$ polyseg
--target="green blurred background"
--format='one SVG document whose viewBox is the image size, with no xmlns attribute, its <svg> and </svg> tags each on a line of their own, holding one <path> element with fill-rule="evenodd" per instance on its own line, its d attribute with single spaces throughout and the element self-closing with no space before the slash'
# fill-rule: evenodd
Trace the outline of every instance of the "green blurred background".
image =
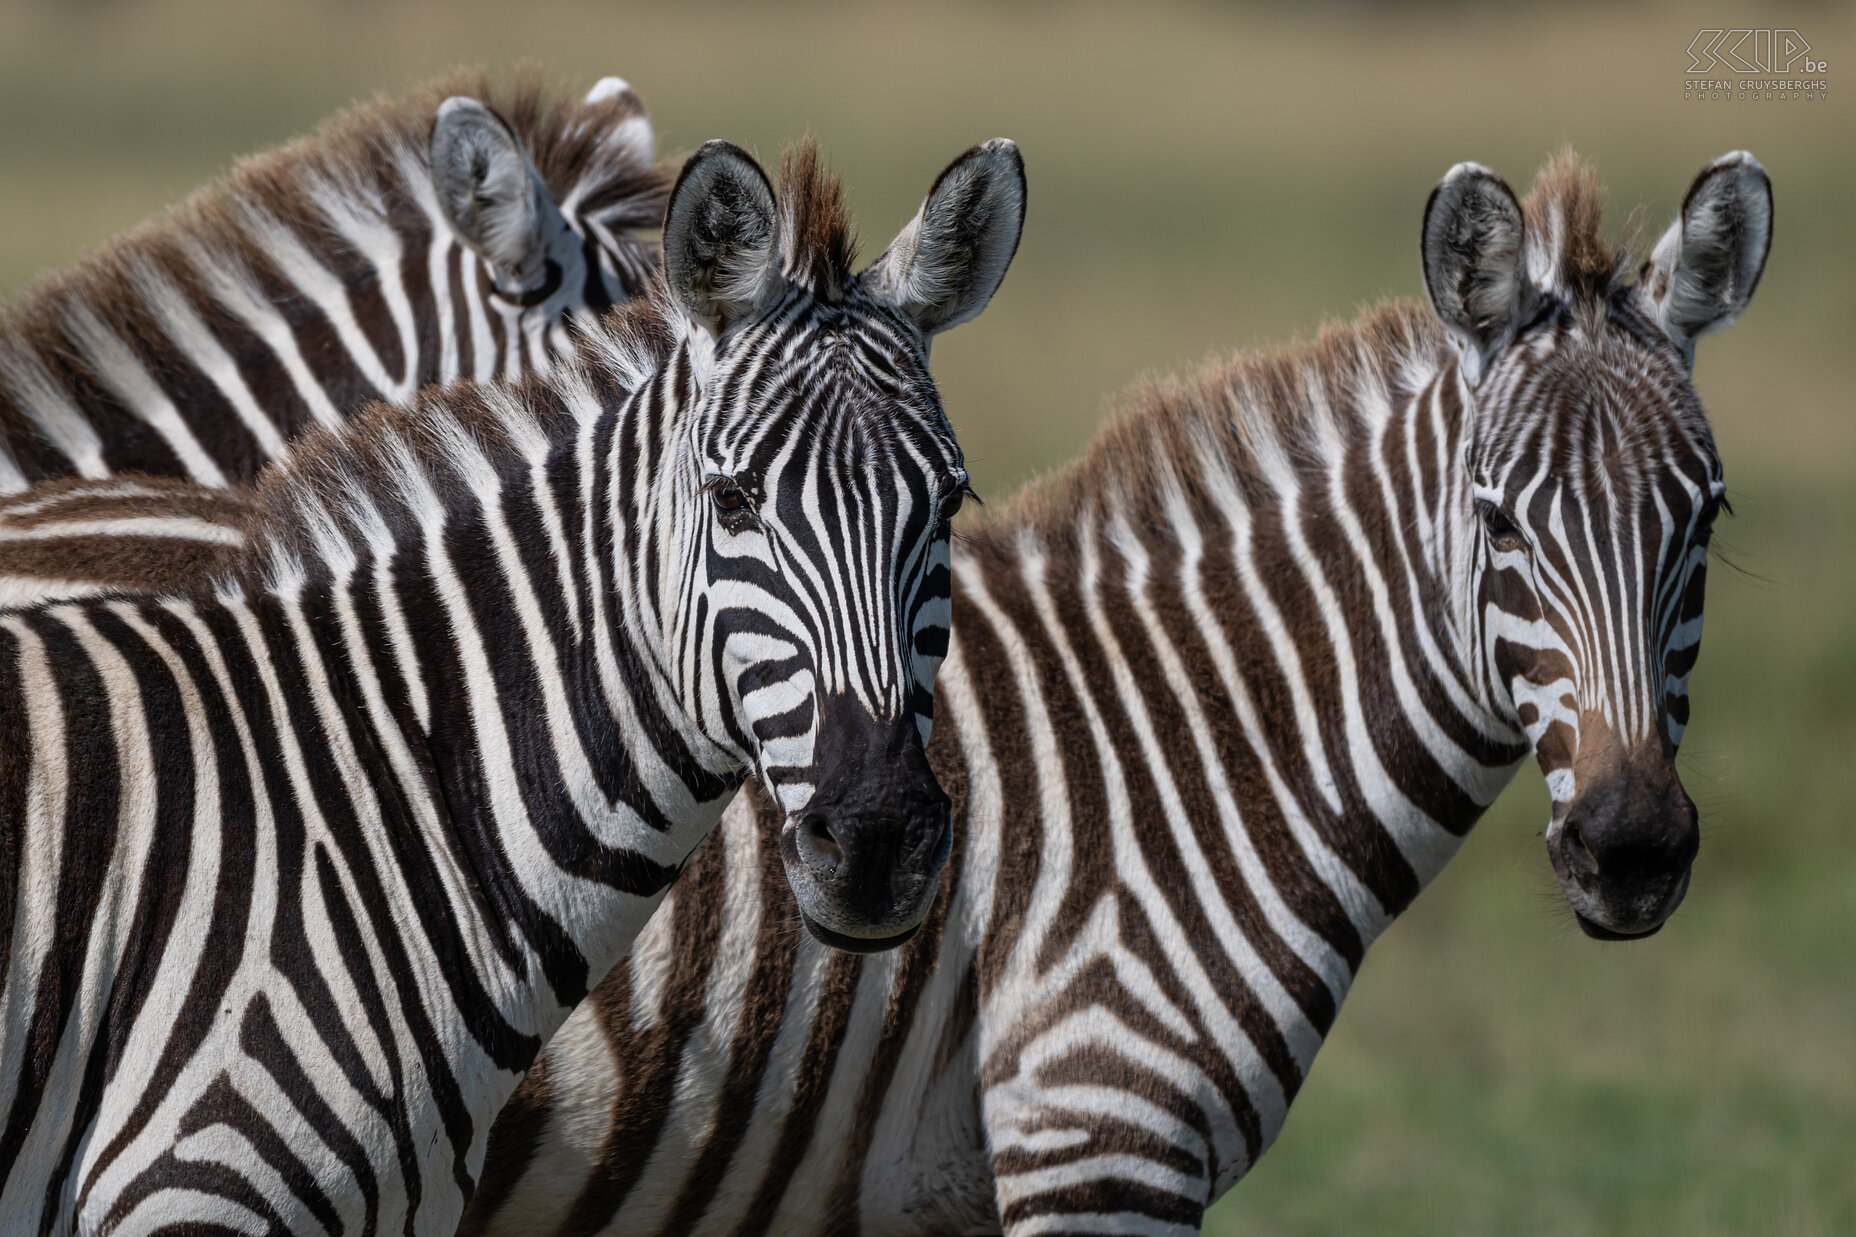
<svg viewBox="0 0 1856 1237">
<path fill-rule="evenodd" d="M 1546 799 L 1531 769 L 1474 833 L 1460 858 L 1376 948 L 1279 1144 L 1213 1214 L 1209 1233 L 1804 1234 L 1856 1232 L 1856 843 L 1845 816 L 1856 795 L 1856 457 L 1855 111 L 1844 100 L 1856 22 L 1850 6 L 1526 6 L 1491 14 L 1466 5 L 1263 7 L 1062 4 L 354 3 L 308 8 L 271 3 L 0 3 L 0 290 L 9 294 L 223 171 L 232 157 L 300 134 L 352 99 L 402 88 L 455 63 L 539 60 L 578 86 L 617 72 L 645 97 L 667 154 L 722 135 L 772 156 L 782 141 L 814 131 L 845 176 L 871 254 L 904 222 L 945 160 L 976 141 L 1004 133 L 1022 144 L 1032 185 L 1028 227 L 1014 271 L 985 317 L 936 344 L 935 366 L 981 493 L 995 498 L 1077 451 L 1117 392 L 1144 374 L 1192 367 L 1214 353 L 1284 341 L 1385 295 L 1420 296 L 1416 237 L 1425 194 L 1451 163 L 1476 158 L 1524 187 L 1549 151 L 1569 140 L 1598 163 L 1616 229 L 1636 206 L 1660 230 L 1703 163 L 1734 147 L 1754 150 L 1776 182 L 1777 235 L 1764 285 L 1741 325 L 1702 345 L 1695 378 L 1716 424 L 1737 513 L 1717 542 L 1737 569 L 1714 572 L 1683 777 L 1704 811 L 1704 845 L 1687 905 L 1653 941 L 1607 947 L 1581 937 L 1557 896 L 1539 839 Z M 1701 25 L 1796 28 L 1831 65 L 1828 101 L 1684 102 L 1685 51 Z"/>
</svg>

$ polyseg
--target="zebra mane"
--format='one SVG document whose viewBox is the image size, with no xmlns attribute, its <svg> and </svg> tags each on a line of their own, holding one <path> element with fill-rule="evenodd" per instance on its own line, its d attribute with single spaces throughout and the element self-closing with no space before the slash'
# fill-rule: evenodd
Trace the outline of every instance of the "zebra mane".
<svg viewBox="0 0 1856 1237">
<path fill-rule="evenodd" d="M 358 234 L 375 234 L 384 218 L 408 212 L 439 219 L 430 176 L 429 141 L 438 105 L 453 94 L 477 98 L 502 116 L 520 139 L 555 200 L 607 235 L 599 239 L 616 247 L 639 245 L 642 268 L 654 262 L 654 245 L 626 239 L 626 230 L 660 225 L 672 169 L 655 167 L 653 134 L 636 94 L 620 90 L 589 102 L 547 82 L 539 71 L 527 67 L 502 78 L 481 69 L 457 70 L 397 99 L 383 97 L 344 110 L 310 135 L 237 162 L 230 173 L 161 215 L 121 235 L 67 270 L 44 277 L 0 313 L 0 334 L 27 345 L 14 351 L 55 355 L 69 351 L 63 337 L 70 324 L 94 321 L 127 338 L 160 337 L 161 329 L 120 288 L 197 284 L 201 257 L 230 268 L 256 289 L 279 239 L 327 238 L 325 260 L 340 261 Z"/>
<path fill-rule="evenodd" d="M 663 367 L 691 330 L 687 320 L 671 306 L 659 281 L 651 295 L 610 309 L 598 328 L 578 335 L 575 355 L 565 357 L 551 375 L 531 375 L 517 384 L 460 382 L 423 390 L 407 405 L 377 403 L 339 425 L 312 430 L 294 445 L 290 457 L 265 470 L 255 488 L 255 516 L 248 549 L 239 562 L 211 584 L 213 591 L 238 593 L 248 585 L 283 591 L 354 564 L 364 547 L 380 555 L 424 522 L 444 518 L 444 507 L 459 494 L 487 495 L 513 470 L 534 466 L 565 435 L 624 400 Z"/>
<path fill-rule="evenodd" d="M 851 269 L 856 259 L 857 239 L 844 198 L 842 181 L 822 163 L 815 138 L 807 137 L 795 146 L 785 147 L 781 152 L 779 205 L 781 213 L 782 274 L 820 299 L 833 302 L 841 298 L 851 278 Z"/>
<path fill-rule="evenodd" d="M 1595 169 L 1567 145 L 1554 154 L 1540 172 L 1522 205 L 1526 228 L 1526 269 L 1535 286 L 1550 291 L 1577 308 L 1596 309 L 1626 281 L 1634 266 L 1636 215 L 1627 222 L 1624 238 L 1615 245 L 1604 236 L 1602 224 L 1604 197 Z"/>
<path fill-rule="evenodd" d="M 1153 378 L 1134 388 L 1079 460 L 1047 479 L 1030 485 L 1006 511 L 1058 536 L 1081 502 L 1125 510 L 1134 525 L 1173 497 L 1228 503 L 1235 495 L 1248 505 L 1268 503 L 1288 473 L 1320 473 L 1403 398 L 1422 388 L 1451 354 L 1440 323 L 1428 305 L 1396 300 L 1370 308 L 1353 323 L 1324 325 L 1314 340 L 1212 362 L 1192 376 Z M 1523 203 L 1529 277 L 1583 316 L 1605 313 L 1606 300 L 1628 280 L 1633 264 L 1635 219 L 1619 243 L 1608 242 L 1602 230 L 1603 194 L 1593 168 L 1567 146 L 1548 160 Z"/>
<path fill-rule="evenodd" d="M 1051 537 L 1061 537 L 1081 504 L 1116 513 L 1138 528 L 1176 497 L 1193 503 L 1264 505 L 1272 500 L 1286 474 L 1323 472 L 1341 451 L 1363 439 L 1399 400 L 1422 387 L 1451 354 L 1440 325 L 1428 306 L 1398 300 L 1373 307 L 1354 323 L 1325 325 L 1314 340 L 1212 362 L 1191 376 L 1149 378 L 1130 392 L 1078 460 L 1049 478 L 1032 483 L 1006 508 L 1009 522 L 1027 521 Z"/>
</svg>

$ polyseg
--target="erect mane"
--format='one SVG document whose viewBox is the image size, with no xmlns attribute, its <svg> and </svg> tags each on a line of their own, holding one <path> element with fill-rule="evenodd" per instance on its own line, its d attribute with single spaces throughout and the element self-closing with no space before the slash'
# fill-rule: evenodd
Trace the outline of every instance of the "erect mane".
<svg viewBox="0 0 1856 1237">
<path fill-rule="evenodd" d="M 575 213 L 609 234 L 600 239 L 627 243 L 625 231 L 660 224 L 672 168 L 656 167 L 649 123 L 635 94 L 621 90 L 591 104 L 528 67 L 501 77 L 479 68 L 454 71 L 399 98 L 380 97 L 341 112 L 307 136 L 237 162 L 230 173 L 153 220 L 127 231 L 67 270 L 44 277 L 0 314 L 0 333 L 55 352 L 61 350 L 59 324 L 68 307 L 83 306 L 117 330 L 133 335 L 156 325 L 122 318 L 119 290 L 152 272 L 183 285 L 193 277 L 189 254 L 204 252 L 259 272 L 269 264 L 262 232 L 271 220 L 305 237 L 333 232 L 326 205 L 333 197 L 382 217 L 434 213 L 428 145 L 438 106 L 450 95 L 474 96 L 509 122 L 557 202 L 573 202 Z"/>
<path fill-rule="evenodd" d="M 816 141 L 809 137 L 782 150 L 780 165 L 780 190 L 782 273 L 824 300 L 838 300 L 849 283 L 856 256 L 857 240 L 844 197 L 842 181 L 822 163 Z"/>
<path fill-rule="evenodd" d="M 1353 323 L 1325 325 L 1314 340 L 1211 362 L 1189 377 L 1154 377 L 1133 388 L 1077 461 L 1050 477 L 1029 484 L 1009 506 L 1003 525 L 1028 522 L 1050 536 L 1061 536 L 1079 502 L 1119 513 L 1135 526 L 1163 516 L 1155 505 L 1175 493 L 1197 503 L 1206 484 L 1235 483 L 1246 502 L 1266 501 L 1275 488 L 1267 478 L 1284 470 L 1319 470 L 1340 449 L 1370 432 L 1369 402 L 1381 410 L 1421 387 L 1449 354 L 1439 323 L 1427 306 L 1397 300 L 1374 307 Z M 1207 477 L 1203 464 L 1216 459 L 1219 478 Z"/>
<path fill-rule="evenodd" d="M 1539 172 L 1522 205 L 1527 231 L 1527 271 L 1536 285 L 1546 288 L 1577 304 L 1587 305 L 1604 300 L 1622 284 L 1633 266 L 1629 224 L 1625 239 L 1615 246 L 1603 234 L 1604 195 L 1595 170 L 1568 145 L 1555 153 Z"/>
<path fill-rule="evenodd" d="M 394 538 L 414 525 L 421 493 L 442 502 L 469 489 L 469 470 L 484 463 L 499 474 L 529 458 L 539 444 L 555 442 L 589 413 L 589 404 L 604 410 L 651 379 L 688 335 L 687 318 L 669 306 L 660 281 L 649 295 L 611 308 L 596 327 L 578 335 L 575 355 L 564 357 L 551 375 L 532 374 L 516 384 L 459 382 L 422 389 L 407 406 L 377 403 L 337 425 L 313 429 L 296 442 L 289 457 L 264 470 L 255 488 L 256 519 L 250 549 L 228 582 L 277 585 L 319 574 L 351 544 L 364 544 L 373 530 Z M 566 398 L 569 391 L 591 396 L 591 400 Z"/>
<path fill-rule="evenodd" d="M 1000 527 L 1029 522 L 1048 535 L 1061 537 L 1079 503 L 1123 510 L 1131 524 L 1158 517 L 1153 503 L 1203 484 L 1199 462 L 1213 456 L 1247 502 L 1267 501 L 1275 489 L 1265 479 L 1284 470 L 1319 470 L 1336 451 L 1369 430 L 1368 403 L 1382 409 L 1422 387 L 1451 353 L 1430 306 L 1398 300 L 1373 307 L 1352 323 L 1325 325 L 1314 340 L 1212 362 L 1186 378 L 1166 376 L 1143 381 L 1119 401 L 1117 409 L 1078 460 L 1045 479 L 1033 482 L 1008 506 Z M 1593 168 L 1567 146 L 1548 160 L 1524 200 L 1528 275 L 1584 312 L 1602 312 L 1605 300 L 1626 281 L 1633 266 L 1632 219 L 1619 243 L 1608 242 L 1602 227 L 1604 196 Z"/>
</svg>

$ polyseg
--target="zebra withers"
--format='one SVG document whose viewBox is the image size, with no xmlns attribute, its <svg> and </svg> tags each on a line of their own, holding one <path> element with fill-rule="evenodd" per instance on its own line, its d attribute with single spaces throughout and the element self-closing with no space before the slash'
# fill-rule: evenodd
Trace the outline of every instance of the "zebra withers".
<svg viewBox="0 0 1856 1237">
<path fill-rule="evenodd" d="M 1547 167 L 1523 208 L 1492 174 L 1465 166 L 1447 176 L 1425 219 L 1424 261 L 1435 309 L 1385 305 L 1303 347 L 1149 385 L 1075 466 L 957 544 L 952 642 L 937 684 L 932 765 L 955 802 L 950 885 L 917 939 L 893 954 L 852 958 L 803 939 L 767 829 L 743 795 L 623 963 L 552 1040 L 493 1128 L 484 1177 L 461 1234 L 1187 1233 L 1273 1142 L 1371 942 L 1429 881 L 1532 750 L 1554 791 L 1551 860 L 1589 932 L 1637 935 L 1669 913 L 1685 886 L 1693 821 L 1673 768 L 1698 647 L 1709 527 L 1721 507 L 1721 466 L 1687 373 L 1695 337 L 1737 316 L 1757 286 L 1771 236 L 1771 187 L 1756 161 L 1737 153 L 1704 170 L 1636 282 L 1601 232 L 1596 181 L 1570 157 Z M 1581 824 L 1589 860 L 1562 839 Z"/>
<path fill-rule="evenodd" d="M 590 327 L 553 374 L 512 386 L 451 385 L 313 436 L 262 480 L 240 560 L 210 587 L 0 610 L 0 1230 L 148 1232 L 168 1225 L 293 1232 L 450 1232 L 473 1188 L 491 1118 L 553 1030 L 625 949 L 750 770 L 781 796 L 787 870 L 815 932 L 869 949 L 908 935 L 927 912 L 948 847 L 947 801 L 923 757 L 932 679 L 948 640 L 947 528 L 967 480 L 926 365 L 929 337 L 980 312 L 1006 272 L 1022 226 L 1025 181 L 1015 146 L 996 140 L 950 164 L 911 225 L 860 275 L 838 186 L 807 145 L 786 161 L 779 198 L 753 159 L 722 142 L 698 151 L 670 196 L 663 289 Z M 890 759 L 871 768 L 845 758 L 875 749 Z"/>
<path fill-rule="evenodd" d="M 74 269 L 48 278 L 0 313 L 0 496 L 60 477 L 101 479 L 123 470 L 183 477 L 212 486 L 251 480 L 265 463 L 287 457 L 290 442 L 310 427 L 334 424 L 377 398 L 402 403 L 423 385 L 461 378 L 511 380 L 546 369 L 567 350 L 574 326 L 643 291 L 652 273 L 670 170 L 655 166 L 653 129 L 636 95 L 618 78 L 605 78 L 577 100 L 530 78 L 502 84 L 481 73 L 457 73 L 399 100 L 380 100 L 338 116 L 313 136 L 241 162 L 225 182 L 203 190 L 166 216 L 129 233 Z"/>
</svg>

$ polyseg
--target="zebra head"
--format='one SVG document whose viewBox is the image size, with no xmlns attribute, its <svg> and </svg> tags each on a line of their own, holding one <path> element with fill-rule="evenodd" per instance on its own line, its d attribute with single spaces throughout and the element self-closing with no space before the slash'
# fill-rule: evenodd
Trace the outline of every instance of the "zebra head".
<svg viewBox="0 0 1856 1237">
<path fill-rule="evenodd" d="M 950 848 L 949 802 L 925 760 L 933 679 L 947 646 L 950 616 L 949 524 L 967 488 L 968 475 L 927 367 L 930 337 L 981 312 L 1004 276 L 1019 240 L 1026 197 L 1022 161 L 1014 144 L 998 139 L 969 151 L 943 171 L 914 219 L 870 267 L 852 276 L 853 241 L 837 181 L 821 171 L 811 142 L 784 157 L 780 200 L 756 161 L 730 143 L 709 142 L 688 162 L 672 194 L 664 231 L 666 284 L 691 324 L 689 351 L 693 408 L 677 490 L 688 511 L 671 647 L 685 650 L 681 691 L 703 705 L 706 729 L 757 776 L 785 811 L 780 848 L 807 927 L 826 943 L 859 950 L 884 949 L 912 936 L 925 914 Z"/>
<path fill-rule="evenodd" d="M 1657 930 L 1683 899 L 1698 845 L 1697 812 L 1676 771 L 1675 756 L 1689 715 L 1688 682 L 1698 651 L 1711 524 L 1725 505 L 1721 464 L 1690 376 L 1695 337 L 1731 322 L 1745 308 L 1761 277 L 1771 237 L 1772 199 L 1767 174 L 1749 154 L 1736 151 L 1703 170 L 1633 285 L 1599 231 L 1601 197 L 1592 174 L 1568 154 L 1545 170 L 1524 207 L 1501 178 L 1475 164 L 1454 167 L 1432 194 L 1423 223 L 1423 263 L 1430 300 L 1462 359 L 1456 393 L 1467 415 L 1462 552 L 1473 578 L 1467 593 L 1489 696 L 1530 744 L 1546 777 L 1554 806 L 1546 836 L 1552 868 L 1583 930 L 1600 940 L 1642 936 Z"/>
<path fill-rule="evenodd" d="M 653 131 L 640 100 L 622 78 L 602 78 L 560 125 L 523 125 L 550 149 L 531 153 L 510 123 L 478 99 L 453 95 L 439 106 L 429 142 L 430 173 L 439 212 L 460 241 L 484 265 L 494 309 L 518 333 L 534 341 L 547 332 L 564 332 L 644 290 L 650 279 L 649 253 L 630 234 L 660 224 L 661 184 L 653 192 Z M 551 185 L 531 154 L 558 172 Z M 555 350 L 563 350 L 564 336 L 555 337 Z"/>
</svg>

